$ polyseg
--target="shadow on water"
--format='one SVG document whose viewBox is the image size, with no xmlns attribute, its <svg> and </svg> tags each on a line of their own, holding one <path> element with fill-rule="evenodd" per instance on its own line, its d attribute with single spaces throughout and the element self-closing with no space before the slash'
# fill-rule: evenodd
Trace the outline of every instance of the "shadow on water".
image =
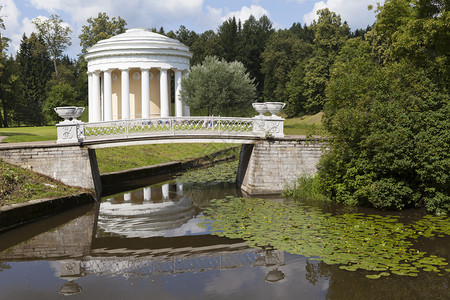
<svg viewBox="0 0 450 300">
<path fill-rule="evenodd" d="M 338 265 L 329 265 L 271 247 L 251 247 L 244 239 L 224 237 L 212 234 L 210 227 L 201 226 L 204 208 L 209 207 L 211 199 L 221 199 L 227 196 L 241 196 L 232 184 L 190 185 L 169 181 L 160 183 L 140 181 L 116 188 L 120 193 L 106 196 L 99 206 L 88 205 L 0 234 L 0 298 L 11 299 L 56 299 L 62 295 L 71 295 L 71 299 L 128 299 L 148 299 L 149 295 L 157 299 L 298 299 L 448 299 L 449 273 L 439 275 L 432 272 L 423 272 L 415 278 L 392 275 L 378 280 L 367 279 L 362 271 L 352 272 L 340 269 Z M 418 246 L 429 252 L 449 259 L 449 235 L 440 238 L 418 240 Z M 353 213 L 353 209 L 322 202 L 320 210 L 338 214 Z M 418 219 L 423 212 L 414 212 L 403 214 L 405 219 Z M 137 185 L 146 187 L 133 190 Z M 284 201 L 275 197 L 272 201 Z"/>
</svg>

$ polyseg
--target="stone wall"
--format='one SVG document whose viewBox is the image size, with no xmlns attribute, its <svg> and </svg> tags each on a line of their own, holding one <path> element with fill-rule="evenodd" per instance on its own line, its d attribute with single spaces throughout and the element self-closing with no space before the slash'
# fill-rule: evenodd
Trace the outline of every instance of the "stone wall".
<svg viewBox="0 0 450 300">
<path fill-rule="evenodd" d="M 0 157 L 3 161 L 23 167 L 48 176 L 58 180 L 68 185 L 86 188 L 93 189 L 100 184 L 100 179 L 95 154 L 95 150 L 75 145 L 58 145 L 49 143 L 47 144 L 27 144 L 17 145 L 12 144 L 0 147 Z M 101 190 L 97 188 L 97 193 Z"/>
<path fill-rule="evenodd" d="M 81 257 L 89 254 L 90 252 L 96 218 L 97 209 L 91 209 L 91 211 L 82 216 L 49 231 L 35 236 L 19 244 L 0 252 L 0 260 L 4 261 L 21 260 L 32 260 L 34 259 L 41 260 L 68 257 Z"/>
<path fill-rule="evenodd" d="M 241 156 L 238 170 L 237 183 L 243 191 L 251 195 L 270 194 L 277 194 L 282 193 L 286 186 L 294 183 L 299 176 L 312 176 L 318 171 L 316 167 L 322 155 L 325 144 L 320 140 L 314 140 L 287 138 L 271 140 L 258 142 L 253 145 L 243 145 L 241 152 Z"/>
</svg>

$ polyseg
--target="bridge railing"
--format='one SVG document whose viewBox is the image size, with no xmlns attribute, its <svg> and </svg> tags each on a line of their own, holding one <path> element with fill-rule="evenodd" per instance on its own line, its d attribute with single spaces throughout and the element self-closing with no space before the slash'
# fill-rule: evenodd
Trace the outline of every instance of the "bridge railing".
<svg viewBox="0 0 450 300">
<path fill-rule="evenodd" d="M 119 120 L 85 123 L 78 121 L 64 121 L 57 124 L 58 136 L 58 143 L 84 142 L 91 141 L 134 138 L 153 136 L 200 136 L 213 135 L 231 137 L 283 137 L 283 123 L 284 119 L 277 117 L 264 117 L 259 116 L 251 118 L 219 117 L 175 117 Z"/>
</svg>

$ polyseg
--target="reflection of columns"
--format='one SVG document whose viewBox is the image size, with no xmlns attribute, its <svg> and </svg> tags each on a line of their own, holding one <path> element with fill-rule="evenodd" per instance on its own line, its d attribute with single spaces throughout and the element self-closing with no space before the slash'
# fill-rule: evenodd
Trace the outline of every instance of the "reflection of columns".
<svg viewBox="0 0 450 300">
<path fill-rule="evenodd" d="M 183 104 L 183 116 L 190 116 L 190 107 L 187 105 Z M 188 76 L 189 72 L 190 71 L 185 71 L 187 72 L 183 72 L 183 76 Z"/>
<path fill-rule="evenodd" d="M 144 199 L 146 201 L 150 201 L 151 199 L 151 187 L 146 187 L 143 189 Z"/>
<path fill-rule="evenodd" d="M 130 119 L 130 99 L 129 90 L 130 92 L 129 83 L 129 71 L 128 69 L 125 69 L 121 70 L 121 87 L 122 93 L 121 91 L 122 112 L 122 119 Z"/>
<path fill-rule="evenodd" d="M 160 110 L 161 108 L 160 116 L 163 117 L 168 117 L 169 115 L 169 107 L 168 86 L 168 70 L 166 69 L 161 69 L 160 72 Z"/>
<path fill-rule="evenodd" d="M 179 196 L 183 196 L 183 184 L 181 183 L 176 183 L 177 195 Z"/>
<path fill-rule="evenodd" d="M 150 116 L 150 98 L 149 77 L 149 69 L 141 69 L 141 96 L 142 106 L 141 104 L 142 112 L 142 118 L 149 118 Z"/>
<path fill-rule="evenodd" d="M 167 199 L 169 199 L 169 184 L 167 183 L 168 184 L 163 184 L 162 187 L 162 195 L 164 200 Z"/>
<path fill-rule="evenodd" d="M 100 83 L 99 72 L 95 71 L 97 72 L 93 72 L 92 77 L 92 88 L 93 86 L 92 93 L 92 107 L 89 108 L 92 109 L 92 120 L 93 122 L 97 122 L 101 120 L 100 117 Z"/>
<path fill-rule="evenodd" d="M 113 119 L 112 106 L 112 87 L 111 74 L 111 70 L 107 70 L 105 71 L 104 72 L 104 121 L 110 121 Z"/>
<path fill-rule="evenodd" d="M 88 103 L 89 115 L 89 119 L 88 117 L 89 122 L 93 122 L 93 95 L 92 97 L 93 91 L 93 75 L 92 73 L 88 73 Z"/>
<path fill-rule="evenodd" d="M 175 73 L 175 116 L 178 117 L 182 117 L 183 115 L 183 104 L 181 100 L 181 84 L 182 74 L 180 70 L 176 70 Z"/>
<path fill-rule="evenodd" d="M 131 201 L 131 193 L 125 193 L 124 196 L 124 201 Z"/>
</svg>

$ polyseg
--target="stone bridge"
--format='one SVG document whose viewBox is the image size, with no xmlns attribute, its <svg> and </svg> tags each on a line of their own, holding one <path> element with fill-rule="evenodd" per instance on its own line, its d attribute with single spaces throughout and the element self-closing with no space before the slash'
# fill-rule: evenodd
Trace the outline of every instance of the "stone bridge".
<svg viewBox="0 0 450 300">
<path fill-rule="evenodd" d="M 319 139 L 306 139 L 306 137 L 285 137 L 283 133 L 284 119 L 276 116 L 267 117 L 262 115 L 251 118 L 203 117 L 178 117 L 123 120 L 89 123 L 65 120 L 57 125 L 58 137 L 57 142 L 46 142 L 18 144 L 0 144 L 0 158 L 7 162 L 25 167 L 59 180 L 69 185 L 95 189 L 100 196 L 102 185 L 94 149 L 108 147 L 170 143 L 235 143 L 242 144 L 237 180 L 237 185 L 250 195 L 281 193 L 287 185 L 292 184 L 298 176 L 310 176 L 316 173 L 316 166 L 321 156 L 324 143 Z"/>
</svg>

